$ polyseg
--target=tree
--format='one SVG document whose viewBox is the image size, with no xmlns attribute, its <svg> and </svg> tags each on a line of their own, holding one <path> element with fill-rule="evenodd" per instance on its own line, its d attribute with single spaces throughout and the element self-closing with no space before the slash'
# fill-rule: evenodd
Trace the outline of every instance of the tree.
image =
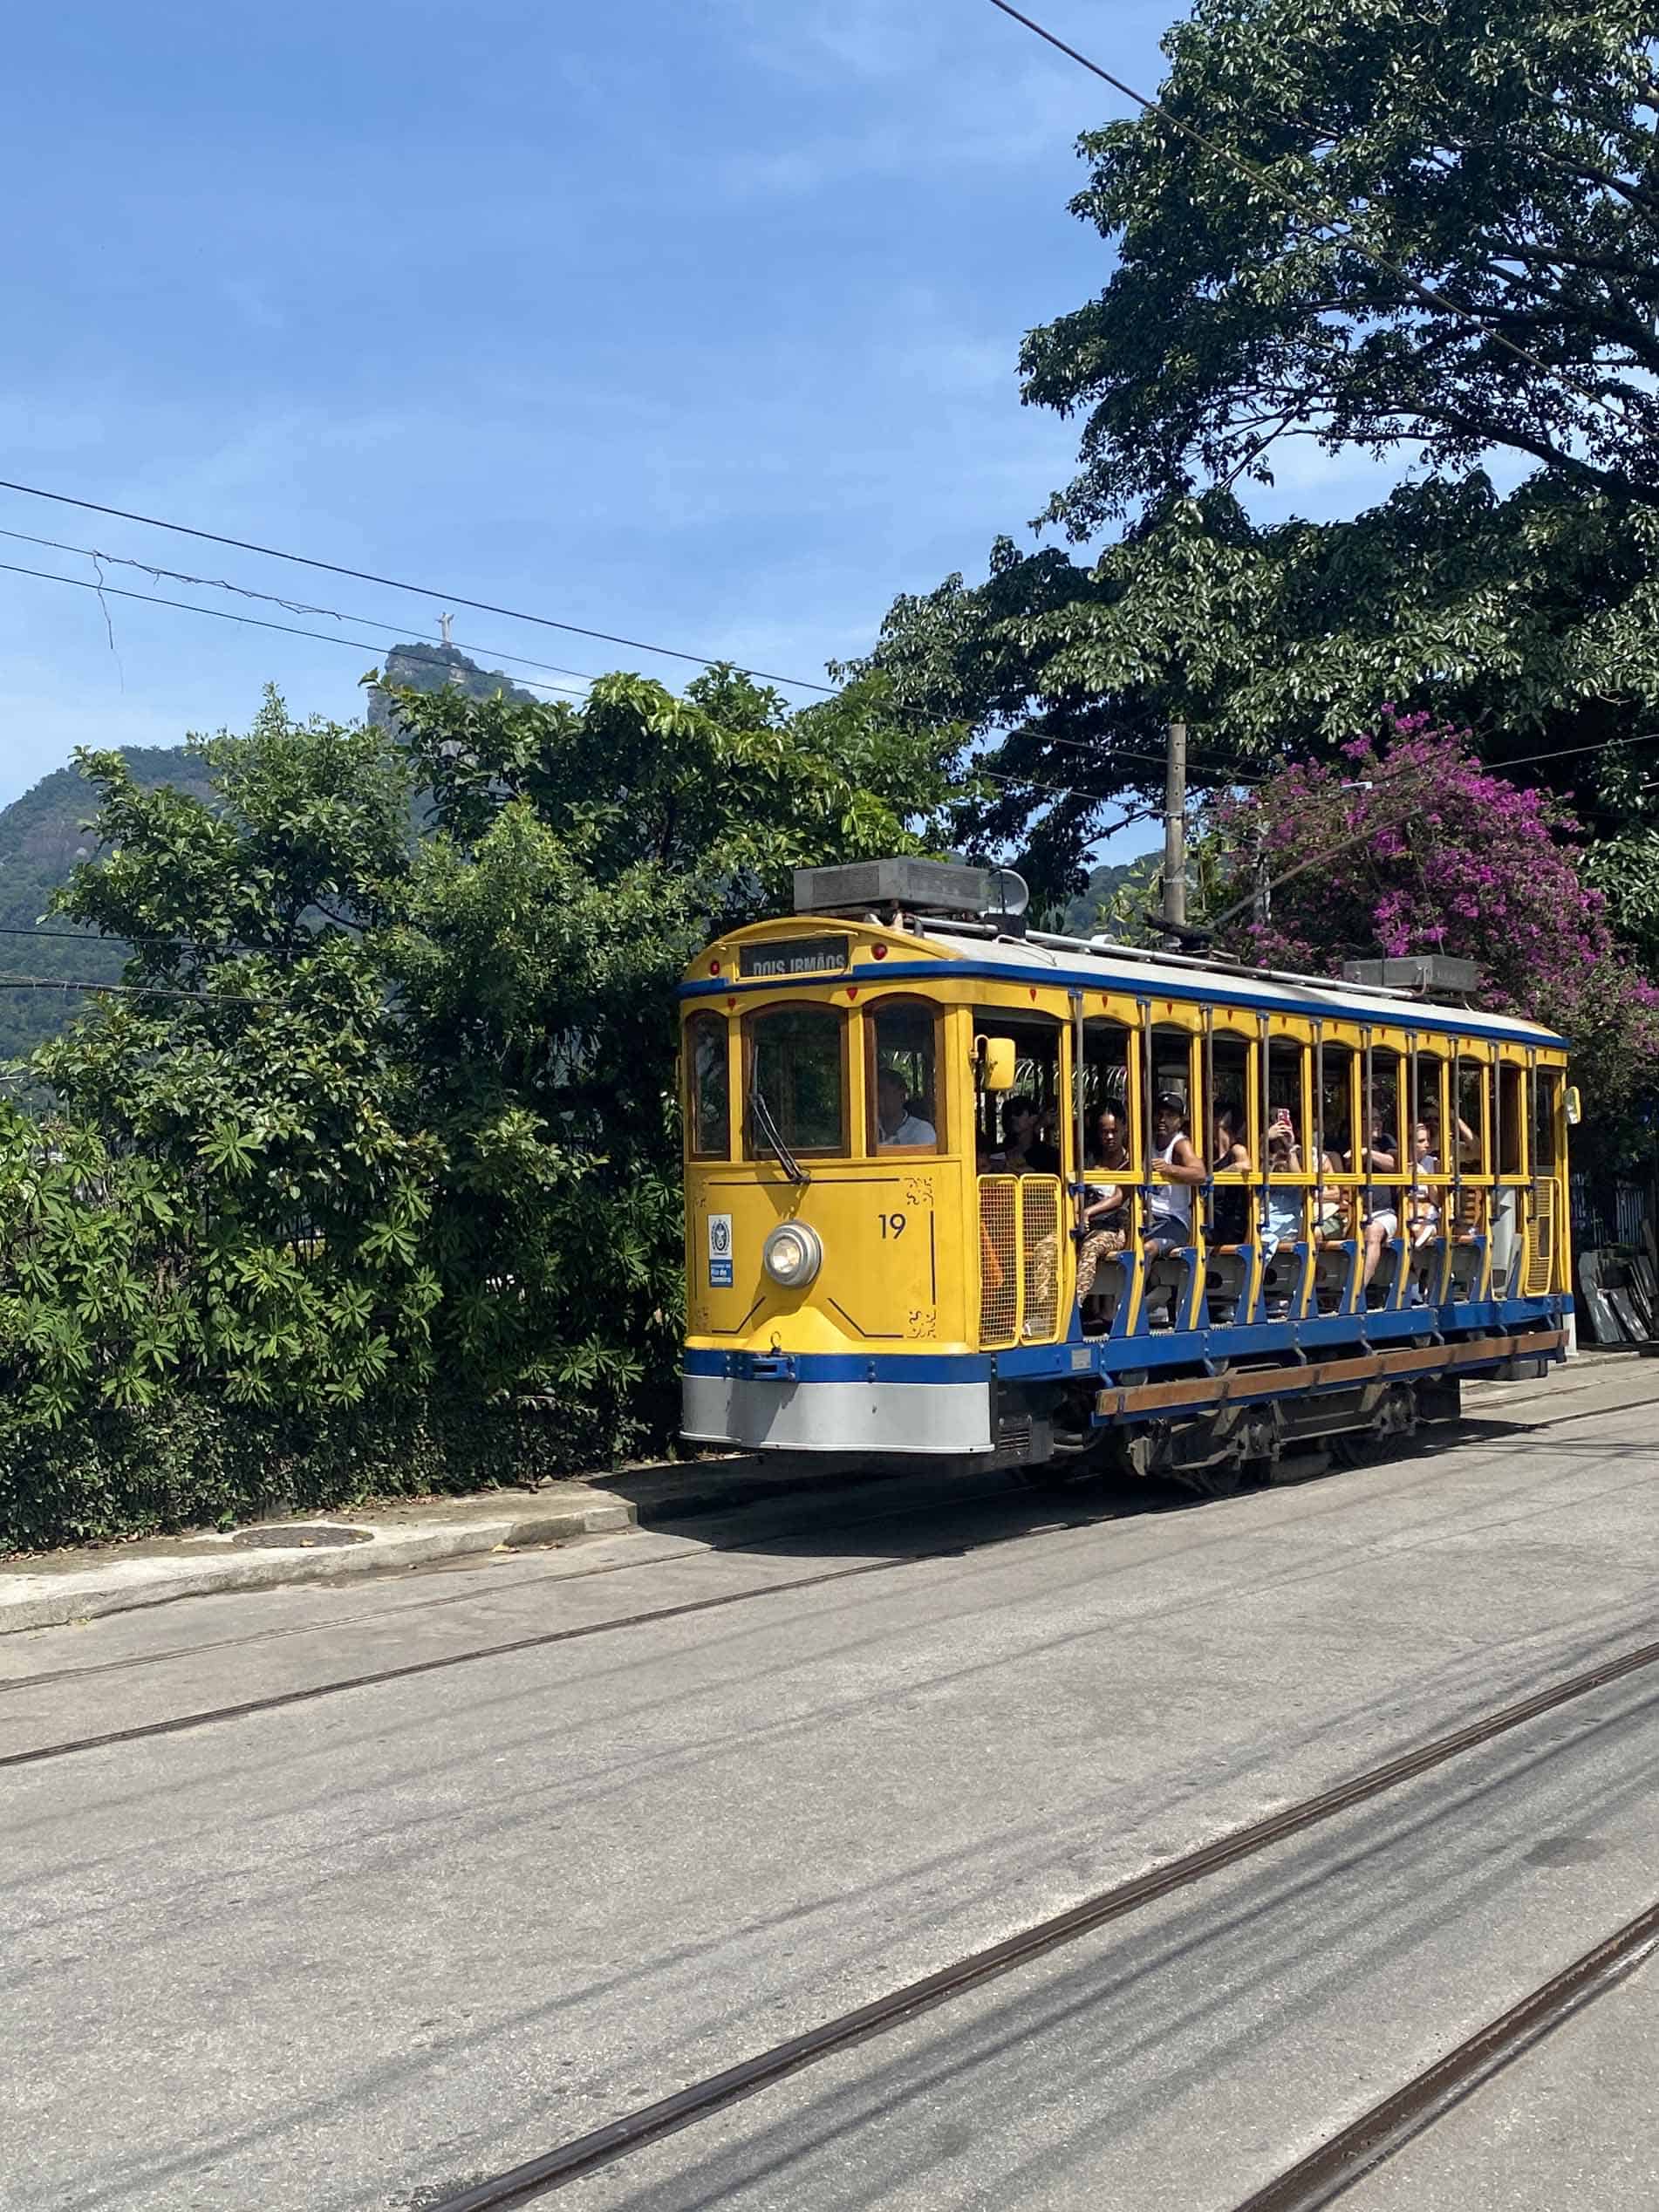
<svg viewBox="0 0 1659 2212">
<path fill-rule="evenodd" d="M 1092 180 L 1072 205 L 1116 248 L 1116 268 L 1099 297 L 1028 336 L 1021 359 L 1027 400 L 1085 415 L 1081 474 L 1049 510 L 1082 538 L 1141 503 L 1269 473 L 1274 446 L 1294 436 L 1381 453 L 1420 443 L 1437 467 L 1464 468 L 1494 447 L 1523 453 L 1581 488 L 1659 505 L 1659 79 L 1651 0 L 1458 0 L 1422 10 L 1398 0 L 1204 0 L 1164 42 L 1172 65 L 1157 111 L 1084 136 Z"/>
<path fill-rule="evenodd" d="M 801 713 L 727 672 L 711 672 L 680 699 L 638 677 L 605 679 L 580 707 L 398 691 L 392 731 L 294 721 L 272 696 L 249 737 L 201 746 L 214 796 L 140 789 L 118 754 L 83 759 L 104 801 L 92 837 L 105 850 L 77 869 L 60 901 L 66 915 L 135 942 L 123 996 L 99 1005 L 34 1059 L 62 1114 L 48 1139 L 15 1125 L 0 1187 L 30 1231 L 0 1259 L 0 1377 L 31 1417 L 61 1422 L 97 1403 L 137 1408 L 181 1388 L 273 1410 L 542 1397 L 559 1412 L 570 1458 L 622 1448 L 664 1413 L 681 1306 L 673 986 L 705 937 L 786 897 L 792 866 L 939 845 L 952 798 L 956 738 L 892 716 L 874 679 Z M 145 1218 L 99 1261 L 73 1216 L 82 1185 Z"/>
<path fill-rule="evenodd" d="M 1246 910 L 1223 925 L 1223 942 L 1253 959 L 1306 971 L 1335 973 L 1343 959 L 1440 952 L 1477 961 L 1482 972 L 1481 1005 L 1544 1022 L 1567 1034 L 1593 1114 L 1586 1144 L 1604 1162 L 1641 1149 L 1659 1098 L 1659 991 L 1640 973 L 1609 928 L 1604 894 L 1583 880 L 1575 818 L 1560 802 L 1539 790 L 1520 790 L 1481 767 L 1466 734 L 1422 716 L 1388 716 L 1376 732 L 1345 745 L 1339 762 L 1294 762 L 1246 797 L 1226 796 L 1212 810 L 1212 916 Z M 1267 918 L 1257 918 L 1251 898 L 1260 859 L 1275 886 Z"/>
<path fill-rule="evenodd" d="M 1047 891 L 1062 887 L 1129 794 L 1157 792 L 1167 720 L 1190 722 L 1193 788 L 1219 789 L 1294 751 L 1327 757 L 1389 706 L 1437 713 L 1473 730 L 1490 761 L 1576 795 L 1587 827 L 1599 833 L 1628 818 L 1626 798 L 1604 804 L 1595 775 L 1603 747 L 1659 729 L 1659 514 L 1580 493 L 1541 474 L 1505 499 L 1477 472 L 1455 485 L 1440 479 L 1403 486 L 1355 521 L 1255 527 L 1231 494 L 1171 502 L 1088 563 L 1047 547 L 1025 556 L 1000 539 L 981 585 L 952 576 L 932 593 L 896 601 L 870 661 L 909 707 L 973 723 L 997 740 L 984 765 L 1007 782 L 974 818 L 972 833 L 987 843 L 1027 841 L 1026 860 Z"/>
</svg>

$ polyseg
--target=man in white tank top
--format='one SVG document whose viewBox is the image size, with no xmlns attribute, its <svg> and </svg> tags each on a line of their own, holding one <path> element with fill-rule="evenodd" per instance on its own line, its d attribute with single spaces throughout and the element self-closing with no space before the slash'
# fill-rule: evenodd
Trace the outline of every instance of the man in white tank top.
<svg viewBox="0 0 1659 2212">
<path fill-rule="evenodd" d="M 1177 1092 L 1160 1093 L 1154 1102 L 1154 1163 L 1157 1169 L 1144 1247 L 1149 1259 L 1192 1244 L 1192 1189 L 1206 1181 L 1208 1171 L 1186 1135 L 1186 1103 Z"/>
</svg>

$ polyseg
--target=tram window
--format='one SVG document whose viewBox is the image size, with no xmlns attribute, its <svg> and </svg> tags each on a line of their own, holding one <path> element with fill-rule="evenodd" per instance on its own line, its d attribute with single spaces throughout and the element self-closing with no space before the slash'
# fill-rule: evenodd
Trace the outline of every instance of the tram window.
<svg viewBox="0 0 1659 2212">
<path fill-rule="evenodd" d="M 1535 1079 L 1534 1104 L 1532 1120 L 1532 1157 L 1533 1175 L 1541 1177 L 1553 1173 L 1559 1165 L 1557 1131 L 1561 1079 L 1558 1070 L 1539 1070 Z"/>
<path fill-rule="evenodd" d="M 1282 1178 L 1298 1173 L 1297 1163 L 1305 1161 L 1302 1092 L 1303 1046 L 1287 1040 L 1274 1039 L 1268 1045 L 1266 1124 L 1263 1141 L 1268 1175 Z M 1288 1130 L 1290 1136 L 1274 1135 Z"/>
<path fill-rule="evenodd" d="M 1464 1062 L 1459 1066 L 1457 1082 L 1458 1142 L 1462 1169 L 1466 1174 L 1481 1175 L 1486 1172 L 1487 1156 L 1486 1069 L 1479 1064 Z"/>
<path fill-rule="evenodd" d="M 1445 1116 L 1445 1065 L 1437 1054 L 1418 1053 L 1416 1082 L 1415 1117 L 1412 1137 L 1414 1159 L 1419 1150 L 1417 1131 L 1420 1126 L 1427 1134 L 1427 1154 L 1434 1161 L 1433 1173 L 1450 1173 L 1451 1164 L 1444 1139 Z"/>
<path fill-rule="evenodd" d="M 1218 1171 L 1222 1171 L 1218 1125 L 1222 1111 L 1230 1110 L 1234 1143 L 1251 1151 L 1252 1046 L 1246 1039 L 1219 1032 L 1212 1038 L 1208 1056 L 1213 1091 L 1208 1104 L 1208 1118 Z"/>
<path fill-rule="evenodd" d="M 939 1150 L 941 1106 L 935 1083 L 936 1014 L 932 1007 L 918 1003 L 886 1003 L 871 1009 L 867 1018 L 870 1144 L 871 1150 Z"/>
<path fill-rule="evenodd" d="M 1510 1062 L 1502 1062 L 1498 1070 L 1499 1174 L 1516 1178 L 1523 1173 L 1523 1068 Z"/>
<path fill-rule="evenodd" d="M 1015 1046 L 1015 1086 L 1009 1094 L 980 1093 L 976 1101 L 975 1148 L 981 1172 L 996 1171 L 1003 1153 L 1005 1123 L 1009 1105 L 1016 1100 L 1027 1100 L 1036 1107 L 1040 1122 L 1039 1142 L 1058 1152 L 1063 1145 L 1062 1128 L 1070 1116 L 1060 1096 L 1060 1028 L 1058 1023 L 1008 1019 L 994 1013 L 980 1012 L 974 1019 L 975 1034 L 1009 1039 Z"/>
<path fill-rule="evenodd" d="M 1128 1030 L 1116 1021 L 1090 1019 L 1083 1028 L 1083 1096 L 1086 1159 L 1094 1159 L 1099 1150 L 1096 1136 L 1102 1114 L 1109 1111 L 1116 1117 L 1117 1141 L 1127 1147 L 1130 1131 Z"/>
<path fill-rule="evenodd" d="M 1356 1130 L 1356 1065 L 1358 1055 L 1351 1047 L 1327 1042 L 1323 1048 L 1318 1112 L 1318 1137 L 1321 1151 L 1334 1163 L 1338 1172 L 1350 1171 L 1360 1140 Z"/>
<path fill-rule="evenodd" d="M 1154 1099 L 1164 1095 L 1178 1096 L 1184 1103 L 1191 1123 L 1192 1109 L 1192 1091 L 1191 1062 L 1192 1037 L 1186 1030 L 1155 1027 L 1150 1034 L 1150 1045 L 1151 1077 L 1150 1090 Z"/>
<path fill-rule="evenodd" d="M 1389 1048 L 1373 1048 L 1369 1055 L 1368 1102 L 1370 1126 L 1364 1139 L 1369 1150 L 1387 1155 L 1396 1162 L 1396 1173 L 1403 1171 L 1402 1099 L 1403 1095 L 1402 1066 L 1399 1053 Z"/>
<path fill-rule="evenodd" d="M 693 1157 L 727 1157 L 730 1146 L 727 1048 L 727 1025 L 723 1016 L 700 1013 L 686 1026 L 685 1062 L 686 1069 L 691 1149 Z"/>
<path fill-rule="evenodd" d="M 846 1150 L 845 1101 L 842 1016 L 829 1007 L 792 1006 L 754 1016 L 749 1028 L 751 1101 L 747 1120 L 749 1157 L 771 1157 L 771 1150 L 757 1121 L 755 1092 L 789 1150 L 834 1154 Z"/>
</svg>

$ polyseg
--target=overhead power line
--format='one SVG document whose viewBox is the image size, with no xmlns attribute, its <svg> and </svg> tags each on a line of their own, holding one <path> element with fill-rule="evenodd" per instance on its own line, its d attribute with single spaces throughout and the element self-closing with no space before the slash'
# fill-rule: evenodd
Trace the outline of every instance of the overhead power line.
<svg viewBox="0 0 1659 2212">
<path fill-rule="evenodd" d="M 449 606 L 464 606 L 707 667 L 734 666 L 739 674 L 832 698 L 837 687 L 820 681 L 737 666 L 716 656 L 703 655 L 570 624 L 542 615 L 475 600 L 466 595 L 394 579 L 321 558 L 278 549 L 10 480 L 0 480 L 2 489 L 151 527 L 433 599 Z M 148 604 L 166 605 L 223 620 L 242 620 L 249 625 L 325 642 L 345 643 L 376 653 L 379 648 L 367 640 L 341 638 L 292 625 L 242 617 L 163 597 L 133 592 L 0 562 L 1 570 L 105 592 Z M 77 553 L 86 558 L 118 560 L 151 573 L 199 583 L 206 588 L 222 589 L 298 611 L 311 611 L 397 634 L 393 626 L 328 608 L 310 608 L 222 580 L 184 577 L 180 572 L 159 569 L 143 562 L 10 531 L 0 531 L 0 535 Z M 1061 798 L 1081 797 L 1103 802 L 1106 796 L 1051 784 L 1033 777 L 1014 777 L 989 769 L 978 771 L 1003 784 L 1019 783 Z M 906 718 L 935 725 L 944 718 L 925 714 L 918 709 L 898 706 L 892 711 Z M 488 648 L 474 647 L 474 651 L 493 652 L 496 658 L 516 660 L 531 666 L 547 666 Z M 559 693 L 570 687 L 525 679 L 528 687 Z M 1068 744 L 1086 752 L 1091 748 L 1077 741 L 1055 739 L 1047 741 Z M 1150 762 L 1154 756 L 1136 754 L 1119 755 Z M 564 671 L 592 681 L 581 672 Z"/>
<path fill-rule="evenodd" d="M 8 480 L 0 480 L 0 488 L 325 572 L 429 598 L 447 606 L 461 606 L 708 668 L 735 666 L 728 658 L 706 655 L 632 638 L 382 575 L 323 559 Z M 750 667 L 736 667 L 737 674 L 834 696 L 836 686 Z"/>
<path fill-rule="evenodd" d="M 225 993 L 181 990 L 165 987 L 57 979 L 21 977 L 0 979 L 0 989 L 58 992 L 87 992 L 114 995 L 133 995 L 171 1000 L 186 1000 L 209 1005 L 233 1004 L 268 1007 L 283 1003 L 274 999 Z"/>
<path fill-rule="evenodd" d="M 1296 215 L 1310 215 L 1335 242 L 1403 283 L 1412 296 L 1437 313 L 1459 319 L 1559 386 L 1597 408 L 1608 411 L 1608 396 L 1540 357 L 1498 328 L 1489 318 L 1434 290 L 1388 256 L 1360 242 L 1342 215 L 1320 212 L 1318 205 L 1280 183 L 1270 171 L 1122 79 L 1007 0 L 991 0 L 989 3 L 1140 107 L 1231 167 Z"/>
<path fill-rule="evenodd" d="M 383 649 L 378 643 L 208 607 L 162 596 L 133 591 L 125 588 L 0 561 L 0 570 L 84 590 L 103 597 L 111 596 L 141 604 L 158 605 L 215 619 L 351 647 L 378 657 Z M 555 692 L 578 699 L 587 695 L 574 686 L 557 685 L 527 678 L 522 679 L 527 688 Z"/>
<path fill-rule="evenodd" d="M 375 628 L 399 639 L 410 642 L 413 625 L 394 625 L 358 613 L 346 613 L 329 606 L 299 602 L 222 578 L 201 577 L 94 547 L 83 546 L 0 528 L 0 538 L 79 555 L 99 567 L 106 563 L 136 569 L 157 582 L 164 580 L 218 591 L 276 606 L 295 614 L 324 616 L 333 620 Z M 594 674 L 466 640 L 443 639 L 462 652 L 501 660 L 591 684 L 597 679 Z M 427 638 L 442 635 L 429 630 L 422 634 Z"/>
<path fill-rule="evenodd" d="M 136 592 L 121 587 L 0 561 L 0 570 L 85 591 L 101 597 L 112 596 L 136 603 L 160 606 L 214 619 L 350 647 L 378 657 L 382 648 L 374 642 L 181 601 L 161 595 Z M 1048 783 L 1041 779 L 979 768 L 970 761 L 969 771 L 1006 786 L 1021 786 L 1061 798 L 1080 798 L 1109 804 L 1110 795 Z M 588 695 L 572 687 L 524 677 L 525 687 L 580 698 Z"/>
</svg>

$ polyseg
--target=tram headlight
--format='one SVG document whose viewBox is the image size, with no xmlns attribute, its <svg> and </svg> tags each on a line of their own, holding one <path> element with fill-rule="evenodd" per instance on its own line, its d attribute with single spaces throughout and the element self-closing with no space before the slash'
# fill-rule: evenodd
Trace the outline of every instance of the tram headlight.
<svg viewBox="0 0 1659 2212">
<path fill-rule="evenodd" d="M 787 1289 L 799 1289 L 809 1284 L 818 1273 L 823 1260 L 823 1244 L 816 1231 L 802 1222 L 780 1225 L 767 1236 L 761 1254 L 765 1271 L 774 1282 Z"/>
</svg>

